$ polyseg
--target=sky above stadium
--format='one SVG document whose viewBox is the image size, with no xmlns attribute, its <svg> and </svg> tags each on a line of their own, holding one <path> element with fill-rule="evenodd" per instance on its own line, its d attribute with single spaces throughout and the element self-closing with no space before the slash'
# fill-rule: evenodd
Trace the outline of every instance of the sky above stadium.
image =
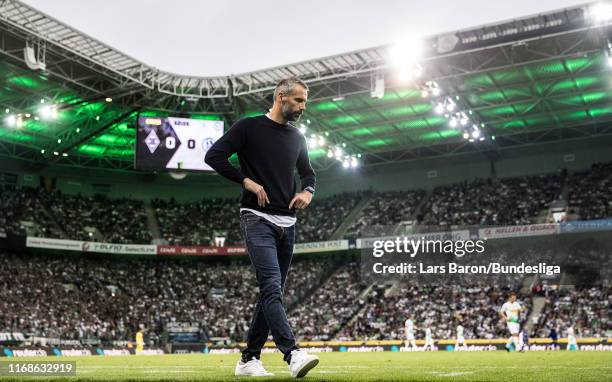
<svg viewBox="0 0 612 382">
<path fill-rule="evenodd" d="M 212 1 L 194 0 L 107 0 L 98 2 L 78 0 L 23 0 L 24 2 L 97 39 L 139 60 L 163 70 L 181 74 L 207 76 L 237 74 L 392 43 L 405 34 L 432 35 L 562 8 L 585 3 L 577 0 L 465 0 L 461 1 L 439 0 L 420 1 L 410 0 L 315 0 L 299 2 L 272 0 L 261 1 L 237 0 Z"/>
</svg>

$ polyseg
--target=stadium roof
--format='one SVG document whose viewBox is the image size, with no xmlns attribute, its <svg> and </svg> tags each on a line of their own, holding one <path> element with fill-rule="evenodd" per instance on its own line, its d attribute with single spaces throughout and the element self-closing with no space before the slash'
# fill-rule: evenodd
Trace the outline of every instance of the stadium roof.
<svg viewBox="0 0 612 382">
<path fill-rule="evenodd" d="M 0 62 L 0 108 L 5 120 L 0 127 L 0 154 L 40 163 L 132 170 L 136 112 L 223 120 L 229 125 L 239 117 L 264 113 L 271 105 L 271 90 L 279 79 L 294 75 L 304 79 L 310 87 L 308 110 L 303 121 L 307 139 L 312 142 L 311 157 L 316 169 L 337 165 L 336 152 L 343 151 L 339 159 L 359 155 L 364 165 L 395 162 L 417 158 L 480 151 L 494 157 L 501 149 L 550 141 L 596 137 L 612 134 L 612 88 L 608 58 L 612 48 L 609 40 L 611 15 L 601 14 L 608 9 L 586 5 L 431 37 L 425 40 L 422 58 L 400 68 L 388 59 L 394 47 L 384 46 L 232 76 L 202 78 L 163 72 L 136 60 L 18 1 L 6 0 L 0 3 L 0 52 L 7 59 Z M 45 70 L 29 70 L 23 50 L 26 45 L 33 47 L 38 62 L 45 62 Z M 409 81 L 401 81 L 397 72 L 407 68 L 422 73 Z"/>
</svg>

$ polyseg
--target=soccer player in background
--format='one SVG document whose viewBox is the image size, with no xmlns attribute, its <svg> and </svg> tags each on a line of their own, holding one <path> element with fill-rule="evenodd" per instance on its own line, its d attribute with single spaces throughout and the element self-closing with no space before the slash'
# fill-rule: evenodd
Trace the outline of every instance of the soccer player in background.
<svg viewBox="0 0 612 382">
<path fill-rule="evenodd" d="M 432 331 L 429 324 L 427 324 L 425 332 L 425 342 L 424 351 L 427 351 L 429 347 L 429 350 L 434 351 L 434 342 L 432 336 Z"/>
<path fill-rule="evenodd" d="M 292 258 L 295 234 L 296 210 L 305 209 L 311 202 L 315 189 L 315 174 L 310 164 L 305 137 L 290 122 L 298 121 L 306 107 L 308 88 L 305 83 L 297 79 L 287 79 L 279 82 L 275 89 L 273 105 L 268 114 L 239 120 L 207 152 L 205 161 L 222 176 L 242 186 L 240 217 L 240 227 L 259 286 L 259 296 L 247 336 L 247 344 L 235 369 L 235 376 L 271 376 L 260 361 L 261 352 L 270 332 L 278 349 L 283 353 L 292 377 L 304 377 L 320 360 L 298 348 L 295 338 L 288 322 L 282 298 L 284 287 Z M 236 152 L 241 168 L 234 167 L 228 160 Z M 296 167 L 300 177 L 301 189 L 297 189 L 294 175 Z"/>
<path fill-rule="evenodd" d="M 414 332 L 414 324 L 412 319 L 409 315 L 405 322 L 405 329 L 406 339 L 405 346 L 406 350 L 408 350 L 410 344 L 410 346 L 413 351 L 417 349 Z"/>
<path fill-rule="evenodd" d="M 464 327 L 459 323 L 456 328 L 457 336 L 455 348 L 455 350 L 460 350 L 461 348 L 466 346 L 464 335 Z"/>
<path fill-rule="evenodd" d="M 519 340 L 520 322 L 519 324 L 520 317 L 520 313 L 522 309 L 521 305 L 516 301 L 516 295 L 513 291 L 510 295 L 509 300 L 503 304 L 499 312 L 500 317 L 505 320 L 509 331 L 511 335 L 509 341 L 506 345 L 506 349 L 509 351 L 512 344 L 515 349 L 519 349 Z"/>
<path fill-rule="evenodd" d="M 520 352 L 524 352 L 526 347 L 528 348 L 529 338 L 529 334 L 527 329 L 525 328 L 522 329 L 520 340 Z"/>
<path fill-rule="evenodd" d="M 567 333 L 568 337 L 566 350 L 568 351 L 575 350 L 579 350 L 577 343 L 577 339 L 576 339 L 573 325 L 567 329 Z"/>
<path fill-rule="evenodd" d="M 551 346 L 553 350 L 559 350 L 558 340 L 559 332 L 555 327 L 552 327 L 550 331 L 548 336 L 551 340 L 552 342 Z"/>
<path fill-rule="evenodd" d="M 138 354 L 143 351 L 144 345 L 144 339 L 142 330 L 138 330 L 136 334 L 136 354 Z"/>
</svg>

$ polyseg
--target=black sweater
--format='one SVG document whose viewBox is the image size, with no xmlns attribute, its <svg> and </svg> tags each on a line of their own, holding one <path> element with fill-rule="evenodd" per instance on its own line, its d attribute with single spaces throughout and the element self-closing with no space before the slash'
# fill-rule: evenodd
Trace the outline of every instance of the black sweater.
<svg viewBox="0 0 612 382">
<path fill-rule="evenodd" d="M 265 116 L 240 119 L 209 149 L 205 157 L 205 162 L 221 175 L 230 180 L 242 184 L 243 180 L 247 177 L 264 187 L 270 202 L 263 208 L 258 206 L 256 195 L 242 188 L 241 206 L 272 214 L 294 216 L 296 211 L 288 208 L 290 203 L 296 192 L 297 188 L 294 174 L 296 167 L 300 176 L 302 190 L 307 187 L 315 187 L 315 174 L 310 164 L 306 142 L 304 136 L 294 126 L 279 124 Z M 228 160 L 236 152 L 238 156 L 240 169 L 235 168 Z"/>
</svg>

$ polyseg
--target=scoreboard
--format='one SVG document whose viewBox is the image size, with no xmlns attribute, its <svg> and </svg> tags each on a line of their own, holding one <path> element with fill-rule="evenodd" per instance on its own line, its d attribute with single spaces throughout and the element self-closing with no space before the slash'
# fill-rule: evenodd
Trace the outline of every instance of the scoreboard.
<svg viewBox="0 0 612 382">
<path fill-rule="evenodd" d="M 214 171 L 204 161 L 205 155 L 208 150 L 223 134 L 224 126 L 223 121 L 168 117 L 147 117 L 139 116 L 136 141 L 135 168 L 146 170 L 175 170 Z"/>
</svg>

